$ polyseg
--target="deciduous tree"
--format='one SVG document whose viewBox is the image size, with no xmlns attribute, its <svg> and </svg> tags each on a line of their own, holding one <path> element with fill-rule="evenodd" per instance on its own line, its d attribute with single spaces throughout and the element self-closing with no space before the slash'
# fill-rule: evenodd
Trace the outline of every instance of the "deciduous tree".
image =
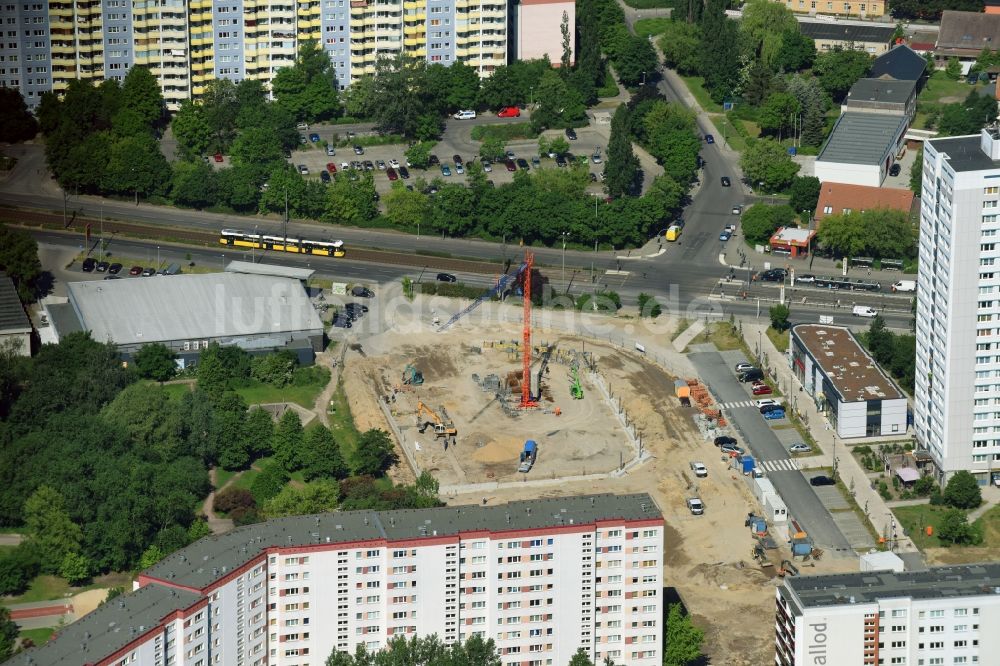
<svg viewBox="0 0 1000 666">
<path fill-rule="evenodd" d="M 1 87 L 0 92 L 0 142 L 9 143 L 16 143 L 31 139 L 35 136 L 38 130 L 38 123 L 28 110 L 21 93 L 18 89 L 10 87 Z"/>
<path fill-rule="evenodd" d="M 418 228 L 420 224 L 426 224 L 429 218 L 430 203 L 426 195 L 415 189 L 411 191 L 396 182 L 385 196 L 386 216 L 393 224 L 405 228 Z"/>
<path fill-rule="evenodd" d="M 872 58 L 865 51 L 836 47 L 832 50 L 822 53 L 816 57 L 813 69 L 824 89 L 837 101 L 841 100 L 856 81 L 866 75 L 871 67 Z"/>
<path fill-rule="evenodd" d="M 766 244 L 770 238 L 779 227 L 791 225 L 796 214 L 789 206 L 772 206 L 764 204 L 755 204 L 745 211 L 741 220 L 741 227 L 747 241 L 754 244 Z"/>
<path fill-rule="evenodd" d="M 676 603 L 669 606 L 666 625 L 665 648 L 663 666 L 689 666 L 699 661 L 702 657 L 702 646 L 704 639 L 704 632 L 692 624 L 689 614 L 684 613 L 680 604 Z"/>
<path fill-rule="evenodd" d="M 948 481 L 943 492 L 943 497 L 946 504 L 957 509 L 973 509 L 979 506 L 982 502 L 981 490 L 974 476 L 968 472 L 963 470 L 955 473 Z"/>
<path fill-rule="evenodd" d="M 171 196 L 176 204 L 196 208 L 204 208 L 218 203 L 218 197 L 219 191 L 217 178 L 211 167 L 202 160 L 196 161 L 184 161 L 178 162 L 173 165 L 170 187 Z"/>
<path fill-rule="evenodd" d="M 302 455 L 303 451 L 304 437 L 301 421 L 297 411 L 293 409 L 287 409 L 280 418 L 275 432 L 274 443 L 275 461 L 287 471 L 291 472 L 301 468 L 303 463 Z"/>
<path fill-rule="evenodd" d="M 628 129 L 629 111 L 625 105 L 620 105 L 612 118 L 609 143 L 605 168 L 606 186 L 609 195 L 613 198 L 634 194 L 639 185 L 639 162 L 633 151 L 630 134 Z"/>
<path fill-rule="evenodd" d="M 659 38 L 658 44 L 664 57 L 664 65 L 677 71 L 681 74 L 687 75 L 696 73 L 699 69 L 700 61 L 699 52 L 703 38 L 700 27 L 694 23 L 688 23 L 681 20 L 672 20 L 667 24 L 665 29 Z"/>
<path fill-rule="evenodd" d="M 361 434 L 355 454 L 354 467 L 355 474 L 362 475 L 380 476 L 399 461 L 398 456 L 395 452 L 393 443 L 388 433 L 380 429 L 371 429 Z"/>
<path fill-rule="evenodd" d="M 25 531 L 28 541 L 38 554 L 39 562 L 43 570 L 49 573 L 58 573 L 67 554 L 80 552 L 83 537 L 79 526 L 71 520 L 62 495 L 50 486 L 42 485 L 26 500 L 24 508 Z"/>
<path fill-rule="evenodd" d="M 759 139 L 749 143 L 742 156 L 740 162 L 745 177 L 752 186 L 761 188 L 765 192 L 773 192 L 781 190 L 788 186 L 800 169 L 800 165 L 793 161 L 785 148 L 776 141 L 768 139 Z"/>
<path fill-rule="evenodd" d="M 9 610 L 4 607 L 0 607 L 0 660 L 5 660 L 9 659 L 13 656 L 15 647 L 19 632 L 19 628 L 17 624 L 11 620 Z"/>
<path fill-rule="evenodd" d="M 287 485 L 276 495 L 267 501 L 262 508 L 262 515 L 269 519 L 289 516 L 331 512 L 337 508 L 339 497 L 339 486 L 335 482 L 324 479 L 320 479 L 305 484 L 300 488 Z"/>
<path fill-rule="evenodd" d="M 798 24 L 791 10 L 782 5 L 766 0 L 749 0 L 742 8 L 742 15 L 740 23 L 740 33 L 744 56 L 753 59 L 757 59 L 766 67 L 772 71 L 776 70 L 776 62 L 782 50 L 786 33 L 797 33 L 799 29 Z"/>
<path fill-rule="evenodd" d="M 790 189 L 790 197 L 789 204 L 793 210 L 799 212 L 808 211 L 807 215 L 811 215 L 815 209 L 818 202 L 821 186 L 819 179 L 813 176 L 796 176 L 792 182 Z"/>
</svg>

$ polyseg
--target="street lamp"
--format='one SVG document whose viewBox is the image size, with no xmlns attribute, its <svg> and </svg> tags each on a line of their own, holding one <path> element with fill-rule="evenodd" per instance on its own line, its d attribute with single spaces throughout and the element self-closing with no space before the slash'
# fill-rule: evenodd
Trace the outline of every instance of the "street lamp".
<svg viewBox="0 0 1000 666">
<path fill-rule="evenodd" d="M 566 239 L 569 233 L 565 231 L 561 233 L 562 239 L 562 281 L 565 282 L 565 259 Z"/>
</svg>

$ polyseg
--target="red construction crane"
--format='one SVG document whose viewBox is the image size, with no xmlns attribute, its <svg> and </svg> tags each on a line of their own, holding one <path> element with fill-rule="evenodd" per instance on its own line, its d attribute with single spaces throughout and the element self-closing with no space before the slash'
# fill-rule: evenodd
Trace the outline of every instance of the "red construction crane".
<svg viewBox="0 0 1000 666">
<path fill-rule="evenodd" d="M 524 268 L 522 272 L 523 280 L 523 331 L 521 401 L 520 408 L 525 409 L 537 407 L 538 403 L 532 399 L 531 390 L 531 367 L 532 363 L 531 328 L 531 290 L 533 259 L 533 253 L 527 250 L 525 254 Z"/>
</svg>

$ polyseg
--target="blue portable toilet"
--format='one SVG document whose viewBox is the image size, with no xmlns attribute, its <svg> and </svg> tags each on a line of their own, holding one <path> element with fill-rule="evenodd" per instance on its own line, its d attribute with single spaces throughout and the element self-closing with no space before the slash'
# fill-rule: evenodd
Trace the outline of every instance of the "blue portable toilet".
<svg viewBox="0 0 1000 666">
<path fill-rule="evenodd" d="M 755 468 L 755 461 L 753 457 L 749 455 L 742 456 L 742 470 L 743 474 L 751 474 Z"/>
</svg>

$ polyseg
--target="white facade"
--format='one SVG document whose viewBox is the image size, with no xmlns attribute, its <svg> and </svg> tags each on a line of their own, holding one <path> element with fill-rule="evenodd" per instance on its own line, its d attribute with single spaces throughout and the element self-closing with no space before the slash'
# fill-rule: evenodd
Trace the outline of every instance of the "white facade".
<svg viewBox="0 0 1000 666">
<path fill-rule="evenodd" d="M 824 161 L 817 159 L 814 163 L 814 175 L 822 182 L 831 182 L 876 187 L 880 187 L 886 172 L 879 164 L 857 164 L 838 162 Z"/>
<path fill-rule="evenodd" d="M 1000 244 L 1000 141 L 985 129 L 982 135 L 925 141 L 922 188 L 916 326 L 916 374 L 914 427 L 919 442 L 930 452 L 943 478 L 961 469 L 973 472 L 981 483 L 987 483 L 992 469 L 1000 469 Z"/>
<path fill-rule="evenodd" d="M 942 568 L 912 573 L 876 572 L 846 575 L 808 576 L 786 582 L 777 589 L 775 665 L 782 666 L 897 664 L 908 666 L 951 666 L 959 664 L 994 664 L 1000 649 L 1000 636 L 996 630 L 1000 623 L 1000 594 L 999 581 L 987 574 L 993 585 L 975 589 L 967 571 L 997 565 L 971 565 L 967 567 Z M 950 583 L 949 572 L 960 569 L 963 573 Z M 909 582 L 909 577 L 924 579 L 914 584 Z M 905 587 L 916 587 L 918 591 L 907 593 Z"/>
<path fill-rule="evenodd" d="M 520 0 L 516 6 L 516 59 L 521 60 L 540 59 L 546 57 L 554 64 L 559 66 L 562 56 L 562 36 L 561 27 L 564 15 L 568 21 L 570 40 L 571 63 L 575 62 L 575 39 L 571 39 L 575 32 L 575 3 L 557 0 Z"/>
</svg>

